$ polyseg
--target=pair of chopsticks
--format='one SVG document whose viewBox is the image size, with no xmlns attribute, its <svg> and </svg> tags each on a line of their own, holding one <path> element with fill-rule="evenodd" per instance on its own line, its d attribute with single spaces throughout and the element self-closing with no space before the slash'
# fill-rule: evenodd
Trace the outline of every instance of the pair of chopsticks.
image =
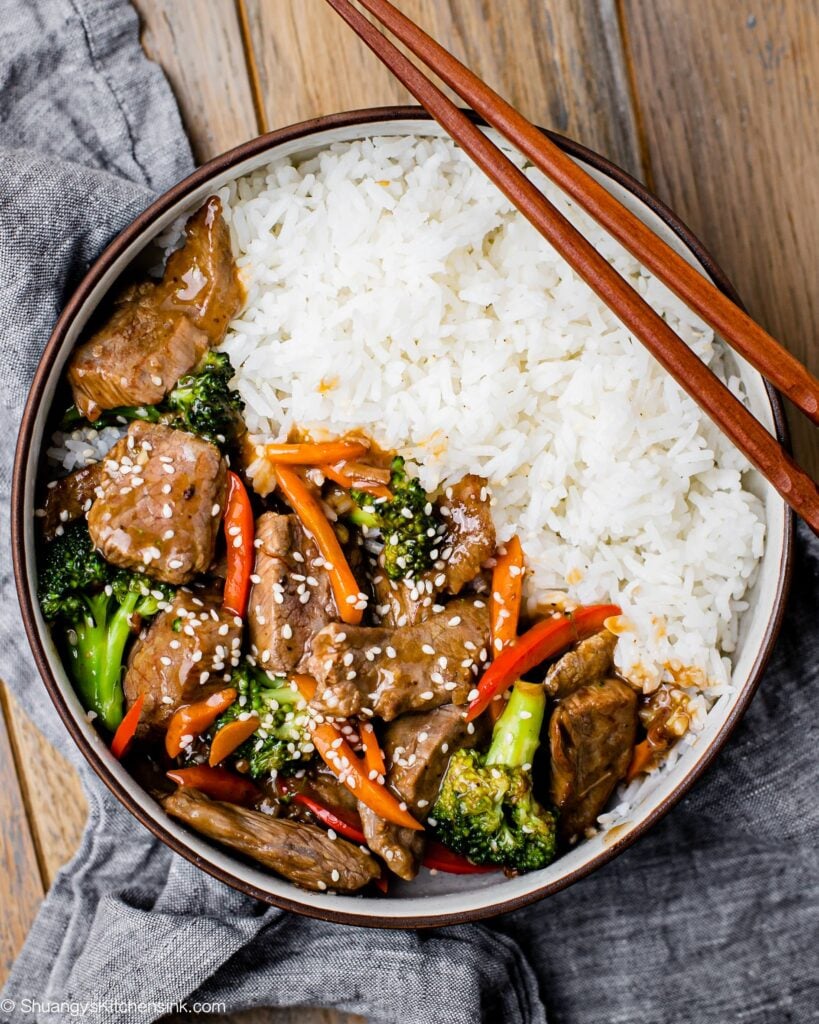
<svg viewBox="0 0 819 1024">
<path fill-rule="evenodd" d="M 796 464 L 767 430 L 605 259 L 476 125 L 348 0 L 326 0 L 345 21 L 624 324 L 815 532 L 819 532 L 819 491 L 815 482 Z M 359 4 L 406 45 L 409 50 L 587 212 L 815 423 L 819 423 L 819 382 L 770 335 L 688 263 L 491 88 L 387 0 L 358 0 Z"/>
</svg>

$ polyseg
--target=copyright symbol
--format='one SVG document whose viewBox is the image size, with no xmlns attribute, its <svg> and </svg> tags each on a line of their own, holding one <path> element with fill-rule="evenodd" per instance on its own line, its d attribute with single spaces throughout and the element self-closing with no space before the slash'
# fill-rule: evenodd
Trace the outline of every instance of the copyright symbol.
<svg viewBox="0 0 819 1024">
<path fill-rule="evenodd" d="M 3 999 L 0 1003 L 0 1009 L 4 1012 L 10 1013 L 15 1009 L 16 1005 L 15 1001 L 10 999 Z"/>
</svg>

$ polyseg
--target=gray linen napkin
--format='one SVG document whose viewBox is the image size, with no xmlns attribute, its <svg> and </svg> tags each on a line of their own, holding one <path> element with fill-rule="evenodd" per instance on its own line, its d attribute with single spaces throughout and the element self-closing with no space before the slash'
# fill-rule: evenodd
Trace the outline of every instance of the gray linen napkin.
<svg viewBox="0 0 819 1024">
<path fill-rule="evenodd" d="M 89 1021 L 138 1023 L 156 1020 L 170 1002 L 224 1002 L 231 1011 L 253 1006 L 326 1005 L 364 1014 L 375 1022 L 454 1024 L 479 1021 L 536 1024 L 546 1020 L 576 1024 L 727 1024 L 775 1024 L 819 1020 L 816 951 L 819 947 L 819 776 L 815 711 L 819 544 L 800 533 L 795 588 L 782 637 L 757 699 L 731 743 L 702 784 L 646 838 L 612 864 L 564 893 L 488 927 L 475 926 L 412 934 L 325 925 L 263 906 L 212 880 L 153 840 L 105 790 L 74 750 L 33 669 L 19 621 L 7 550 L 0 561 L 0 671 L 49 738 L 80 766 L 91 814 L 80 852 L 58 875 L 2 995 L 17 1007 L 0 1011 L 3 1022 L 73 1020 L 69 1013 L 27 1013 L 25 999 L 109 1003 L 84 1015 Z M 12 435 L 37 357 L 66 296 L 94 256 L 152 197 L 191 169 L 191 156 L 164 76 L 140 54 L 135 15 L 123 0 L 0 0 L 0 320 L 7 357 L 0 366 L 1 426 Z M 0 530 L 7 534 L 11 449 L 0 450 Z"/>
</svg>

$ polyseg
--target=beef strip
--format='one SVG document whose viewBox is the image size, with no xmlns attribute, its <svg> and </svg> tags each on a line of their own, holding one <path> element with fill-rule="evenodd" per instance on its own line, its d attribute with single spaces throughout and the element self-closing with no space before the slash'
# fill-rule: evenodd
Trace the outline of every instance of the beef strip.
<svg viewBox="0 0 819 1024">
<path fill-rule="evenodd" d="M 248 626 L 252 652 L 266 670 L 284 674 L 294 671 L 308 657 L 313 636 L 330 622 L 339 618 L 328 575 L 313 541 L 307 538 L 296 515 L 284 515 L 268 512 L 260 517 L 256 525 L 257 553 L 254 573 L 258 580 L 251 588 L 248 611 Z M 304 594 L 309 595 L 309 601 L 302 600 Z"/>
<path fill-rule="evenodd" d="M 346 893 L 356 892 L 379 877 L 380 870 L 376 859 L 356 845 L 339 838 L 332 840 L 324 829 L 311 824 L 275 818 L 269 815 L 235 805 L 211 800 L 197 790 L 182 787 L 162 801 L 166 812 L 211 839 L 231 848 L 301 886 L 314 891 L 333 890 Z"/>
<path fill-rule="evenodd" d="M 471 473 L 447 489 L 444 497 L 438 505 L 446 524 L 446 532 L 441 542 L 442 552 L 451 549 L 445 561 L 446 589 L 453 594 L 457 594 L 477 576 L 484 563 L 493 556 L 496 544 L 495 530 L 490 507 L 486 479 Z"/>
<path fill-rule="evenodd" d="M 96 462 L 75 471 L 49 485 L 43 505 L 42 528 L 44 539 L 49 542 L 59 535 L 61 526 L 86 514 L 95 500 L 97 489 L 103 481 L 105 474 L 103 462 Z"/>
<path fill-rule="evenodd" d="M 118 300 L 113 314 L 100 330 L 75 350 L 68 368 L 68 376 L 76 406 L 81 413 L 93 422 L 103 410 L 126 406 L 154 405 L 160 402 L 182 376 L 194 368 L 209 346 L 207 335 L 182 314 L 164 310 L 156 301 L 157 285 L 141 284 L 125 291 Z"/>
<path fill-rule="evenodd" d="M 321 713 L 343 717 L 357 715 L 366 709 L 388 722 L 408 711 L 428 710 L 446 703 L 464 704 L 474 685 L 479 666 L 485 660 L 489 637 L 489 615 L 487 603 L 478 599 L 462 598 L 454 601 L 422 623 L 390 630 L 382 627 L 354 627 L 336 623 L 328 625 L 315 636 L 306 669 L 319 683 L 311 705 Z"/>
<path fill-rule="evenodd" d="M 552 698 L 559 699 L 567 696 L 584 685 L 599 682 L 608 675 L 612 667 L 614 650 L 617 643 L 617 637 L 606 629 L 581 641 L 571 650 L 565 654 L 550 667 L 544 681 L 546 692 Z"/>
<path fill-rule="evenodd" d="M 217 196 L 211 196 L 186 224 L 186 241 L 184 246 L 172 253 L 167 262 L 162 282 L 163 304 L 166 309 L 183 313 L 197 328 L 205 332 L 211 346 L 217 346 L 224 337 L 230 320 L 239 312 L 245 297 L 235 264 L 231 246 L 229 230 L 223 218 L 221 203 Z"/>
<path fill-rule="evenodd" d="M 172 715 L 182 705 L 205 698 L 211 693 L 226 686 L 230 671 L 239 662 L 242 631 L 234 614 L 223 611 L 219 593 L 201 588 L 180 588 L 169 609 L 159 613 L 136 641 L 130 653 L 123 684 L 127 706 L 131 707 L 140 695 L 145 696 L 137 735 L 159 734 L 165 730 Z"/>
<path fill-rule="evenodd" d="M 127 437 L 116 444 L 103 462 L 105 473 L 88 516 L 89 529 L 93 541 L 107 560 L 116 565 L 145 573 L 151 577 L 172 584 L 184 584 L 206 570 L 212 561 L 226 495 L 227 464 L 215 446 L 191 434 L 162 425 L 138 421 L 130 425 Z"/>
<path fill-rule="evenodd" d="M 436 596 L 433 587 L 427 576 L 418 581 L 390 580 L 383 568 L 383 556 L 381 556 L 372 580 L 376 608 L 382 627 L 393 628 L 415 624 L 423 621 L 431 615 Z"/>
<path fill-rule="evenodd" d="M 484 740 L 489 727 L 486 716 L 481 716 L 471 727 L 466 723 L 463 710 L 450 704 L 429 711 L 404 715 L 392 722 L 385 730 L 383 744 L 387 766 L 387 780 L 393 790 L 398 793 L 418 820 L 425 821 L 436 798 L 451 755 L 458 749 L 473 747 Z M 360 802 L 359 812 L 369 847 L 382 858 L 393 873 L 406 880 L 414 878 L 418 871 L 425 843 L 424 834 L 386 822 Z"/>
<path fill-rule="evenodd" d="M 621 680 L 613 678 L 585 686 L 566 697 L 555 708 L 549 726 L 551 753 L 551 797 L 560 814 L 559 827 L 563 840 L 570 840 L 592 827 L 618 782 L 625 777 L 633 752 L 637 723 L 637 697 L 633 689 Z"/>
<path fill-rule="evenodd" d="M 170 256 L 162 282 L 145 281 L 127 288 L 115 301 L 114 310 L 108 321 L 73 353 L 67 373 L 76 406 L 83 415 L 94 421 L 103 410 L 126 406 L 158 404 L 182 376 L 194 368 L 208 348 L 221 342 L 230 319 L 238 312 L 244 297 L 235 269 L 227 226 L 222 218 L 220 199 L 213 197 L 187 222 L 185 246 Z"/>
</svg>

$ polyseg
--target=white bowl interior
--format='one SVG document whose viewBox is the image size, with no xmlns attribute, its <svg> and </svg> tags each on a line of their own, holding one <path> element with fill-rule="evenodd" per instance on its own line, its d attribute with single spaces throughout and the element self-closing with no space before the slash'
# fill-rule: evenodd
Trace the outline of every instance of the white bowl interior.
<svg viewBox="0 0 819 1024">
<path fill-rule="evenodd" d="M 393 886 L 390 898 L 352 897 L 307 892 L 231 856 L 179 825 L 130 777 L 86 719 L 34 599 L 35 614 L 51 668 L 79 730 L 118 783 L 128 790 L 143 812 L 193 851 L 201 862 L 230 875 L 266 894 L 337 915 L 353 914 L 374 923 L 392 919 L 398 925 L 418 916 L 428 919 L 481 911 L 526 897 L 542 887 L 573 875 L 642 825 L 706 757 L 754 671 L 769 623 L 773 617 L 780 588 L 781 569 L 788 538 L 788 514 L 783 501 L 765 480 L 754 471 L 750 486 L 764 501 L 768 527 L 762 563 L 743 618 L 734 659 L 734 692 L 721 698 L 704 731 L 624 821 L 582 843 L 543 870 L 507 880 L 500 874 L 464 876 L 422 873 L 414 883 Z M 427 136 L 445 134 L 437 125 L 417 118 L 326 129 L 300 139 L 278 144 L 208 180 L 154 221 L 150 229 L 130 244 L 94 289 L 72 323 L 59 359 L 55 362 L 36 419 L 25 480 L 25 543 L 31 595 L 36 595 L 35 567 L 34 496 L 38 460 L 48 414 L 65 362 L 92 313 L 122 272 L 180 215 L 194 209 L 217 188 L 279 157 L 305 158 L 331 143 L 378 135 L 414 134 Z M 698 269 L 703 270 L 674 232 L 648 207 L 618 183 L 587 167 L 613 194 Z M 774 411 L 760 375 L 743 360 L 734 357 L 754 414 L 773 434 Z"/>
</svg>

